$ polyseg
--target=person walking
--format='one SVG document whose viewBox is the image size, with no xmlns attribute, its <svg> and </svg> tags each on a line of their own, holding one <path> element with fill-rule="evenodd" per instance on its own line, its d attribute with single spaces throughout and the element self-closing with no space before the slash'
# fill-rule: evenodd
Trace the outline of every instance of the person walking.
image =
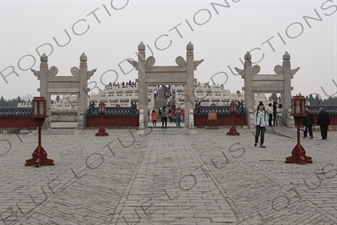
<svg viewBox="0 0 337 225">
<path fill-rule="evenodd" d="M 151 118 L 153 123 L 153 126 L 156 126 L 157 117 L 157 113 L 154 109 L 151 114 Z"/>
<path fill-rule="evenodd" d="M 306 112 L 307 116 L 306 117 L 305 116 L 303 120 L 304 132 L 304 138 L 307 138 L 307 132 L 309 132 L 310 137 L 312 140 L 313 136 L 312 127 L 315 122 L 314 119 L 313 115 L 309 112 L 307 108 L 306 107 Z"/>
<path fill-rule="evenodd" d="M 165 124 L 165 128 L 167 128 L 167 113 L 168 113 L 165 106 L 163 106 L 162 109 L 162 128 L 164 128 L 164 124 Z"/>
<path fill-rule="evenodd" d="M 176 126 L 180 126 L 181 118 L 181 113 L 178 107 L 177 110 L 175 112 L 176 122 Z"/>
<path fill-rule="evenodd" d="M 254 120 L 254 124 L 256 129 L 255 138 L 255 142 L 254 146 L 257 146 L 258 140 L 261 133 L 260 146 L 262 148 L 267 148 L 263 145 L 264 143 L 264 138 L 265 130 L 268 125 L 267 123 L 268 119 L 267 118 L 267 114 L 265 110 L 264 111 L 264 106 L 263 104 L 259 104 L 258 109 L 255 113 Z"/>
<path fill-rule="evenodd" d="M 322 140 L 326 140 L 327 138 L 327 133 L 328 125 L 330 125 L 330 118 L 328 113 L 324 108 L 320 108 L 320 110 L 317 119 L 317 123 L 320 127 L 321 134 L 322 138 Z"/>
</svg>

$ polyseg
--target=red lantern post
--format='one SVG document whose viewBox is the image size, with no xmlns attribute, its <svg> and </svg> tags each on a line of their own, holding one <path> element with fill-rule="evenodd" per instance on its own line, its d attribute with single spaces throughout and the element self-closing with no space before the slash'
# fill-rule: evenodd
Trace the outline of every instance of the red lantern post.
<svg viewBox="0 0 337 225">
<path fill-rule="evenodd" d="M 233 100 L 230 104 L 230 112 L 232 119 L 232 125 L 229 131 L 228 133 L 227 131 L 227 135 L 231 135 L 235 136 L 236 135 L 240 135 L 240 133 L 236 131 L 235 122 L 235 114 L 237 110 L 236 109 L 236 104 Z"/>
<path fill-rule="evenodd" d="M 43 97 L 35 97 L 32 101 L 33 108 L 32 111 L 32 119 L 33 117 L 38 127 L 38 145 L 36 149 L 34 151 L 31 159 L 27 160 L 25 166 L 31 166 L 36 165 L 34 166 L 38 167 L 42 165 L 54 165 L 54 160 L 50 159 L 47 158 L 47 154 L 41 144 L 41 128 L 47 115 L 46 114 L 46 99 Z"/>
<path fill-rule="evenodd" d="M 303 118 L 306 117 L 305 108 L 305 98 L 302 96 L 296 96 L 292 98 L 292 114 L 291 114 L 294 118 L 295 122 L 295 126 L 297 126 L 297 143 L 293 150 L 292 151 L 292 155 L 289 157 L 287 157 L 285 163 L 297 163 L 295 162 L 302 164 L 308 163 L 312 163 L 312 158 L 308 156 L 306 156 L 306 152 L 303 147 L 300 143 L 300 127 L 302 123 Z"/>
<path fill-rule="evenodd" d="M 101 125 L 98 131 L 99 132 L 94 135 L 97 136 L 107 136 L 110 134 L 106 133 L 104 126 L 103 128 L 103 117 L 105 113 L 105 104 L 104 102 L 100 102 L 99 105 L 99 112 L 101 119 Z"/>
</svg>

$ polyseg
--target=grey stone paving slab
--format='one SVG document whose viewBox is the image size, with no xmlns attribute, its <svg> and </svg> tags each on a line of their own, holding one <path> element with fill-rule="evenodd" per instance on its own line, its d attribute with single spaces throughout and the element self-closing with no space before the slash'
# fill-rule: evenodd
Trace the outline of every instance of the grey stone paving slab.
<svg viewBox="0 0 337 225">
<path fill-rule="evenodd" d="M 212 171 L 218 179 L 223 181 L 222 184 L 228 195 L 239 209 L 248 224 L 252 224 L 254 220 L 258 220 L 263 223 L 278 224 L 289 224 L 287 221 L 296 220 L 296 224 L 314 224 L 318 221 L 308 221 L 307 218 L 312 216 L 314 212 L 317 212 L 325 223 L 336 223 L 336 213 L 331 213 L 337 204 L 336 168 L 337 160 L 336 153 L 337 137 L 336 132 L 329 132 L 329 140 L 313 140 L 307 139 L 302 141 L 302 144 L 306 150 L 308 155 L 313 157 L 314 164 L 301 165 L 295 164 L 284 164 L 285 157 L 289 156 L 292 149 L 296 144 L 294 140 L 273 135 L 266 135 L 266 149 L 257 148 L 253 146 L 253 135 L 247 140 L 249 130 L 242 130 L 241 136 L 237 137 L 226 137 L 225 132 L 220 132 L 208 131 L 196 139 L 191 137 L 193 147 L 203 160 L 213 166 Z M 322 172 L 323 167 L 325 173 L 319 175 L 320 179 L 317 178 L 316 173 Z M 212 165 L 212 160 L 219 163 L 220 165 L 216 164 L 219 169 Z M 210 146 L 210 149 L 205 150 L 204 145 Z M 208 140 L 202 137 L 208 134 Z M 220 156 L 222 159 L 223 168 L 221 166 Z M 306 182 L 310 184 L 310 189 L 307 187 Z M 219 145 L 223 147 L 221 151 Z M 315 204 L 311 202 L 316 200 Z"/>
<path fill-rule="evenodd" d="M 336 154 L 337 132 L 329 132 L 327 140 L 311 139 L 302 139 L 301 143 L 309 156 L 313 157 L 313 163 L 304 165 L 284 163 L 285 157 L 289 156 L 297 140 L 276 135 L 266 134 L 266 149 L 253 147 L 253 130 L 239 128 L 240 136 L 226 136 L 227 129 L 210 130 L 206 129 L 196 129 L 192 131 L 186 129 L 148 130 L 141 134 L 135 130 L 116 130 L 108 129 L 109 137 L 95 137 L 96 129 L 82 131 L 57 129 L 43 131 L 42 144 L 51 159 L 55 159 L 55 166 L 37 168 L 24 166 L 25 160 L 30 157 L 37 144 L 37 133 L 23 134 L 1 134 L 0 143 L 0 224 L 128 224 L 224 224 L 337 224 L 337 159 Z"/>
<path fill-rule="evenodd" d="M 211 224 L 211 217 L 215 214 L 225 222 L 233 222 L 237 221 L 236 217 L 227 203 L 213 182 L 210 177 L 206 177 L 202 170 L 198 169 L 200 163 L 197 156 L 186 141 L 183 135 L 176 134 L 167 136 L 167 131 L 163 131 L 154 133 L 151 137 L 143 159 L 138 171 L 138 175 L 135 180 L 123 205 L 123 210 L 113 218 L 113 224 L 127 224 L 147 221 L 148 224 L 161 223 L 180 223 L 191 224 L 199 218 L 205 219 Z M 220 206 L 217 209 L 208 207 L 216 203 Z M 143 197 L 142 192 L 143 190 L 147 195 Z M 209 195 L 213 198 L 204 198 Z M 148 195 L 151 191 L 153 195 Z M 160 144 L 158 146 L 158 139 Z"/>
</svg>

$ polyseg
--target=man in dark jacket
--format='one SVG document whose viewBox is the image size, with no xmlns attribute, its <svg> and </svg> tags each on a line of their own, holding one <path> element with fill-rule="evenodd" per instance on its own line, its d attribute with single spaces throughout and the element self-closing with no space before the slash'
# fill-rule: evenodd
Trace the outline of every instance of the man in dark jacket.
<svg viewBox="0 0 337 225">
<path fill-rule="evenodd" d="M 321 108 L 317 118 L 317 124 L 320 125 L 321 135 L 323 140 L 327 139 L 327 133 L 328 125 L 330 125 L 330 118 L 328 112 L 325 111 L 325 109 Z"/>
<path fill-rule="evenodd" d="M 277 109 L 277 102 L 274 102 L 273 105 L 273 124 L 275 127 L 276 123 L 276 117 L 277 111 L 276 113 Z"/>
<path fill-rule="evenodd" d="M 306 112 L 307 116 L 303 119 L 304 133 L 304 138 L 308 137 L 307 136 L 307 131 L 309 131 L 310 138 L 312 139 L 313 137 L 312 127 L 315 122 L 314 121 L 313 115 L 307 110 L 309 109 L 306 109 Z"/>
</svg>

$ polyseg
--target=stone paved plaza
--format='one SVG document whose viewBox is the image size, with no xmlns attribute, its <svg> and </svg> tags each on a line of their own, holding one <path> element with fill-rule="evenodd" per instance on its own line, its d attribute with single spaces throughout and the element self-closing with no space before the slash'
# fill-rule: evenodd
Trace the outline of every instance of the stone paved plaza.
<svg viewBox="0 0 337 225">
<path fill-rule="evenodd" d="M 315 139 L 301 139 L 307 154 L 313 158 L 313 163 L 304 165 L 284 163 L 285 157 L 289 156 L 296 143 L 295 139 L 275 134 L 270 130 L 266 133 L 265 149 L 254 146 L 253 130 L 246 128 L 239 128 L 240 136 L 226 136 L 227 129 L 201 129 L 189 130 L 172 128 L 165 130 L 159 129 L 147 130 L 142 135 L 134 129 L 107 130 L 109 137 L 95 137 L 96 129 L 90 130 L 55 129 L 43 131 L 42 144 L 51 159 L 55 160 L 55 166 L 25 167 L 25 160 L 30 158 L 37 145 L 37 135 L 35 131 L 29 134 L 1 134 L 0 151 L 1 156 L 0 205 L 0 224 L 45 225 L 55 225 L 145 224 L 275 224 L 337 224 L 337 131 L 328 132 L 328 140 L 320 140 L 318 131 L 314 133 Z M 286 128 L 285 131 L 293 135 L 295 130 Z"/>
</svg>

